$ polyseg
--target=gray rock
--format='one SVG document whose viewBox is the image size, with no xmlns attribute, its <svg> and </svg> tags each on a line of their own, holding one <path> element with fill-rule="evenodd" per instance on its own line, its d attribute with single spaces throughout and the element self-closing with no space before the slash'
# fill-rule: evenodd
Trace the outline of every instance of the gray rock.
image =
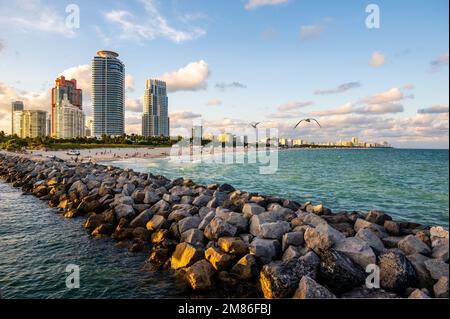
<svg viewBox="0 0 450 319">
<path fill-rule="evenodd" d="M 163 228 L 167 228 L 168 226 L 168 224 L 166 220 L 163 216 L 159 215 L 154 215 L 152 218 L 146 225 L 147 230 L 152 231 L 156 231 Z"/>
<path fill-rule="evenodd" d="M 197 206 L 200 207 L 206 206 L 211 199 L 211 196 L 206 195 L 202 194 L 200 194 L 200 195 L 196 197 L 192 203 L 192 204 Z"/>
<path fill-rule="evenodd" d="M 316 227 L 321 224 L 327 224 L 327 223 L 324 219 L 317 215 L 313 213 L 310 213 L 302 212 L 298 214 L 298 218 L 303 221 L 304 224 Z"/>
<path fill-rule="evenodd" d="M 195 263 L 189 267 L 186 273 L 186 278 L 188 282 L 193 290 L 199 290 L 204 291 L 213 289 L 214 285 L 215 271 L 209 262 L 205 260 L 200 260 Z"/>
<path fill-rule="evenodd" d="M 438 281 L 433 287 L 434 296 L 437 298 L 449 298 L 449 278 L 447 277 L 441 277 Z"/>
<path fill-rule="evenodd" d="M 280 244 L 277 240 L 265 239 L 258 238 L 254 238 L 249 247 L 250 253 L 254 255 L 264 264 L 268 263 L 277 257 L 280 253 L 281 249 Z"/>
<path fill-rule="evenodd" d="M 148 221 L 152 218 L 154 214 L 152 213 L 150 209 L 147 209 L 142 212 L 137 216 L 130 222 L 130 227 L 136 228 L 137 227 L 145 227 Z"/>
<path fill-rule="evenodd" d="M 399 236 L 400 234 L 400 226 L 397 222 L 389 220 L 386 220 L 384 223 L 384 227 L 390 236 Z"/>
<path fill-rule="evenodd" d="M 126 196 L 131 196 L 136 188 L 134 184 L 128 183 L 123 186 L 123 188 L 122 193 Z"/>
<path fill-rule="evenodd" d="M 251 217 L 254 215 L 258 215 L 264 212 L 265 210 L 265 208 L 255 203 L 248 203 L 244 205 L 242 209 L 242 212 L 247 219 L 253 218 Z"/>
<path fill-rule="evenodd" d="M 389 249 L 398 248 L 399 243 L 403 238 L 404 237 L 399 237 L 390 236 L 382 238 L 382 241 L 386 248 L 391 248 Z"/>
<path fill-rule="evenodd" d="M 248 221 L 244 216 L 243 214 L 235 212 L 230 212 L 226 218 L 224 218 L 225 221 L 232 225 L 236 227 L 237 231 L 237 234 L 243 233 L 247 232 L 248 228 Z"/>
<path fill-rule="evenodd" d="M 248 250 L 248 246 L 241 238 L 237 237 L 220 237 L 218 241 L 218 245 L 224 252 L 236 255 L 240 255 L 241 256 L 247 254 Z"/>
<path fill-rule="evenodd" d="M 354 237 L 350 237 L 342 240 L 335 244 L 334 249 L 339 252 L 343 253 L 349 257 L 355 262 L 365 269 L 366 269 L 367 265 L 372 264 L 376 264 L 376 255 L 368 244 L 362 240 Z"/>
<path fill-rule="evenodd" d="M 446 263 L 440 260 L 436 259 L 429 259 L 424 262 L 425 266 L 433 279 L 438 280 L 442 277 L 449 277 L 449 265 Z"/>
<path fill-rule="evenodd" d="M 115 212 L 116 219 L 119 220 L 122 218 L 130 219 L 134 217 L 135 215 L 135 213 L 133 207 L 130 205 L 122 204 L 120 204 L 114 208 Z"/>
<path fill-rule="evenodd" d="M 414 287 L 417 283 L 417 276 L 413 266 L 411 263 L 401 251 L 396 250 L 392 250 L 384 253 L 379 256 L 380 280 L 380 284 L 382 288 L 402 293 L 407 287 Z"/>
<path fill-rule="evenodd" d="M 75 191 L 80 199 L 88 195 L 88 189 L 87 187 L 82 181 L 78 180 L 79 181 L 75 181 L 71 186 L 68 192 L 69 193 L 73 192 Z M 100 196 L 102 196 L 101 194 Z"/>
<path fill-rule="evenodd" d="M 168 221 L 171 222 L 173 221 L 178 222 L 185 218 L 193 216 L 187 211 L 185 210 L 174 210 L 169 214 L 168 219 Z"/>
<path fill-rule="evenodd" d="M 146 191 L 145 194 L 144 198 L 143 203 L 153 205 L 157 203 L 160 199 L 160 197 L 154 192 Z"/>
<path fill-rule="evenodd" d="M 337 297 L 326 288 L 319 284 L 313 279 L 307 276 L 303 276 L 300 281 L 298 288 L 295 293 L 293 298 L 298 299 L 333 299 Z"/>
<path fill-rule="evenodd" d="M 181 234 L 190 229 L 197 228 L 198 228 L 199 225 L 201 221 L 199 217 L 198 216 L 195 216 L 191 217 L 187 217 L 183 219 L 178 222 L 178 226 L 180 234 Z"/>
<path fill-rule="evenodd" d="M 340 294 L 362 285 L 365 282 L 366 276 L 364 269 L 344 254 L 337 251 L 332 248 L 321 252 L 320 257 L 321 261 L 318 276 L 319 282 L 324 283 L 333 293 Z"/>
<path fill-rule="evenodd" d="M 232 274 L 238 278 L 238 279 L 246 281 L 255 279 L 258 275 L 258 267 L 257 262 L 254 256 L 250 254 L 247 254 L 238 261 L 232 268 L 230 272 Z"/>
<path fill-rule="evenodd" d="M 199 229 L 204 231 L 211 221 L 212 221 L 216 214 L 214 211 L 210 211 L 202 220 L 198 227 Z"/>
<path fill-rule="evenodd" d="M 357 232 L 362 229 L 369 229 L 373 231 L 379 238 L 383 238 L 388 236 L 388 235 L 383 227 L 377 224 L 358 218 L 355 223 L 354 228 L 356 232 Z"/>
<path fill-rule="evenodd" d="M 436 259 L 443 260 L 441 261 L 448 262 L 449 260 L 449 245 L 448 240 L 447 242 L 439 245 L 435 245 L 435 246 L 432 251 L 432 257 Z"/>
<path fill-rule="evenodd" d="M 304 239 L 307 247 L 313 250 L 317 253 L 322 250 L 326 250 L 332 247 L 336 243 L 343 240 L 345 238 L 344 235 L 327 224 L 325 222 L 324 224 L 320 224 L 315 228 L 308 228 L 304 235 Z"/>
<path fill-rule="evenodd" d="M 302 232 L 288 232 L 290 233 L 285 233 L 282 238 L 282 250 L 284 251 L 290 246 L 301 246 L 305 243 L 304 238 L 304 233 Z"/>
<path fill-rule="evenodd" d="M 170 208 L 170 204 L 163 200 L 160 200 L 150 208 L 153 213 L 156 214 L 164 214 L 168 212 Z"/>
<path fill-rule="evenodd" d="M 378 253 L 384 250 L 384 246 L 383 243 L 379 237 L 371 230 L 366 228 L 367 229 L 361 229 L 356 233 L 355 238 L 358 238 L 364 241 L 373 249 Z"/>
<path fill-rule="evenodd" d="M 195 246 L 196 245 L 203 244 L 204 239 L 204 235 L 202 231 L 198 229 L 189 229 L 181 234 L 181 240 L 182 242 L 186 242 Z"/>
<path fill-rule="evenodd" d="M 290 224 L 287 221 L 268 222 L 260 224 L 258 222 L 257 227 L 254 222 L 254 218 L 252 218 L 252 223 L 250 229 L 251 234 L 257 237 L 269 239 L 276 239 L 281 240 L 283 235 L 291 230 Z"/>
<path fill-rule="evenodd" d="M 184 242 L 177 245 L 173 254 L 171 258 L 171 268 L 175 270 L 191 266 L 192 265 L 203 258 L 203 250 L 188 243 Z"/>
<path fill-rule="evenodd" d="M 204 233 L 206 238 L 210 239 L 211 240 L 217 240 L 221 237 L 234 237 L 237 231 L 236 227 L 228 223 L 222 219 L 218 217 L 214 217 L 212 220 L 205 229 Z"/>
<path fill-rule="evenodd" d="M 275 261 L 263 266 L 260 275 L 260 282 L 264 297 L 269 299 L 276 298 L 288 298 L 293 296 L 298 286 L 299 280 L 304 276 L 308 276 L 312 278 L 316 278 L 316 269 L 303 260 L 299 259 L 297 260 L 291 260 L 286 262 L 280 261 Z"/>
<path fill-rule="evenodd" d="M 411 263 L 412 264 L 417 276 L 418 280 L 418 287 L 420 288 L 424 288 L 431 289 L 434 283 L 434 281 L 426 268 L 425 264 L 425 261 L 429 259 L 429 258 L 424 256 L 420 254 L 414 254 L 412 255 L 408 255 L 407 257 L 408 259 Z"/>
<path fill-rule="evenodd" d="M 305 250 L 300 247 L 294 246 L 288 246 L 283 253 L 282 260 L 283 261 L 287 261 L 292 259 L 296 259 L 300 258 L 303 254 L 301 253 Z"/>
<path fill-rule="evenodd" d="M 405 254 L 409 255 L 418 253 L 424 255 L 430 255 L 431 251 L 431 249 L 423 242 L 412 235 L 409 235 L 399 241 L 398 246 L 401 250 L 405 252 Z"/>
</svg>

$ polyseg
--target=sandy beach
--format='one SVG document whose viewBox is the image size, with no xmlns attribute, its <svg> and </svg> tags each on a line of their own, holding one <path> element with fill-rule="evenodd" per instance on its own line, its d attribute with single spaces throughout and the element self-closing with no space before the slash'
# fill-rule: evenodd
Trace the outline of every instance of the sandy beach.
<svg viewBox="0 0 450 319">
<path fill-rule="evenodd" d="M 132 148 L 109 148 L 87 149 L 83 149 L 79 150 L 80 154 L 77 160 L 84 162 L 110 161 L 131 158 L 160 158 L 170 156 L 170 147 L 140 148 Z M 28 150 L 27 153 L 34 156 L 55 157 L 65 160 L 76 160 L 77 156 L 67 154 L 68 150 L 51 151 L 37 150 Z"/>
</svg>

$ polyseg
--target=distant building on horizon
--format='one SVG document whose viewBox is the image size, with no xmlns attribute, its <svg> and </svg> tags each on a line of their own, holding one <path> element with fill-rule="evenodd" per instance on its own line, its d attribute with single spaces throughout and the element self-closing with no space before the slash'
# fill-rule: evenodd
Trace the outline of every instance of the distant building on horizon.
<svg viewBox="0 0 450 319">
<path fill-rule="evenodd" d="M 75 79 L 70 80 L 66 80 L 64 76 L 60 76 L 55 81 L 55 86 L 52 90 L 51 136 L 58 138 L 72 138 L 84 136 L 84 125 L 85 118 L 82 109 L 82 90 L 77 88 L 77 83 Z"/>
<path fill-rule="evenodd" d="M 148 79 L 146 82 L 146 86 L 144 94 L 144 100 L 142 120 L 142 136 L 170 136 L 170 120 L 168 116 L 168 102 L 166 82 L 154 79 Z"/>
<path fill-rule="evenodd" d="M 12 104 L 12 108 L 11 125 L 11 132 L 13 135 L 14 127 L 14 112 L 17 111 L 22 111 L 24 110 L 24 106 L 23 101 L 13 101 Z"/>
<path fill-rule="evenodd" d="M 115 52 L 103 50 L 104 51 L 98 51 L 96 56 L 92 60 L 92 92 L 93 114 L 93 132 L 90 133 L 94 136 L 100 137 L 104 134 L 114 136 L 123 135 L 125 131 L 124 128 L 125 106 L 125 66 L 118 58 L 119 55 Z"/>
<path fill-rule="evenodd" d="M 32 137 L 30 138 L 39 137 L 43 137 L 47 135 L 47 112 L 38 110 L 24 110 L 20 111 L 15 111 L 13 114 L 13 119 L 14 123 L 13 130 L 12 134 L 15 134 L 21 138 Z"/>
</svg>

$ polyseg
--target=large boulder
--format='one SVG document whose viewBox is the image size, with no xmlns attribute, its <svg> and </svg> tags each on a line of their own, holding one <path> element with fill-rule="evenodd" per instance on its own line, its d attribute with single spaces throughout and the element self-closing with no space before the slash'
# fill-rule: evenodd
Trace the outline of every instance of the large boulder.
<svg viewBox="0 0 450 319">
<path fill-rule="evenodd" d="M 432 287 L 434 283 L 434 281 L 431 276 L 425 265 L 425 260 L 426 262 L 429 258 L 420 254 L 415 254 L 406 256 L 411 263 L 412 264 L 415 271 L 418 279 L 417 283 L 419 288 L 423 288 L 432 289 Z"/>
<path fill-rule="evenodd" d="M 153 216 L 152 210 L 148 209 L 142 212 L 137 216 L 130 222 L 130 227 L 145 227 L 148 222 Z"/>
<path fill-rule="evenodd" d="M 247 219 L 251 219 L 253 215 L 258 215 L 264 212 L 265 210 L 265 208 L 255 203 L 247 203 L 243 206 L 242 211 L 242 212 Z"/>
<path fill-rule="evenodd" d="M 192 203 L 194 205 L 199 207 L 203 207 L 206 206 L 211 199 L 212 197 L 208 195 L 202 194 L 201 194 L 195 198 Z"/>
<path fill-rule="evenodd" d="M 76 181 L 71 185 L 71 186 L 68 192 L 68 193 L 75 192 L 77 193 L 78 198 L 82 198 L 88 195 L 89 192 L 87 186 L 80 180 Z"/>
<path fill-rule="evenodd" d="M 181 241 L 189 243 L 193 245 L 202 245 L 204 240 L 204 235 L 202 231 L 198 229 L 189 229 L 181 234 Z"/>
<path fill-rule="evenodd" d="M 334 249 L 339 252 L 343 253 L 349 257 L 355 262 L 365 269 L 369 264 L 376 264 L 376 256 L 371 247 L 367 243 L 360 239 L 354 237 L 346 238 L 335 244 Z"/>
<path fill-rule="evenodd" d="M 237 278 L 244 281 L 251 280 L 255 279 L 258 275 L 258 265 L 256 259 L 253 255 L 249 254 L 247 254 L 238 261 L 232 268 L 230 272 L 232 274 Z"/>
<path fill-rule="evenodd" d="M 205 229 L 204 233 L 206 238 L 210 240 L 217 240 L 221 237 L 232 237 L 236 234 L 237 230 L 238 229 L 234 226 L 228 223 L 219 217 L 214 217 L 212 220 Z"/>
<path fill-rule="evenodd" d="M 192 217 L 188 217 L 184 218 L 178 222 L 178 226 L 180 234 L 181 234 L 186 231 L 194 228 L 198 228 L 198 227 L 201 221 L 199 216 L 192 216 Z"/>
<path fill-rule="evenodd" d="M 373 231 L 379 238 L 383 238 L 389 236 L 384 228 L 384 227 L 379 225 L 360 218 L 358 218 L 355 223 L 354 226 L 355 231 L 357 232 L 362 229 L 369 229 Z"/>
<path fill-rule="evenodd" d="M 220 237 L 218 241 L 219 246 L 224 252 L 236 255 L 245 255 L 248 251 L 248 246 L 241 238 L 237 237 Z"/>
<path fill-rule="evenodd" d="M 403 293 L 406 288 L 416 286 L 417 282 L 417 275 L 411 263 L 402 252 L 395 250 L 387 251 L 379 256 L 379 260 L 378 264 L 380 271 L 380 286 L 385 289 Z"/>
<path fill-rule="evenodd" d="M 327 223 L 324 219 L 317 215 L 313 213 L 302 212 L 298 214 L 298 217 L 304 224 L 316 227 L 320 224 Z"/>
<path fill-rule="evenodd" d="M 399 241 L 398 246 L 406 255 L 417 254 L 415 253 L 421 254 L 427 256 L 431 254 L 431 250 L 425 243 L 418 239 L 413 235 L 408 235 L 401 240 Z"/>
<path fill-rule="evenodd" d="M 408 299 L 431 299 L 430 296 L 423 291 L 419 289 L 415 289 L 408 297 Z"/>
<path fill-rule="evenodd" d="M 263 223 L 255 222 L 258 220 L 257 216 L 253 216 L 251 222 L 250 233 L 255 236 L 260 238 L 273 239 L 281 240 L 283 235 L 291 230 L 290 224 L 285 221 L 267 222 Z"/>
<path fill-rule="evenodd" d="M 209 290 L 214 287 L 214 283 L 215 271 L 209 262 L 203 259 L 203 260 L 198 261 L 188 268 L 186 274 L 186 278 L 193 290 Z"/>
<path fill-rule="evenodd" d="M 206 228 L 216 215 L 215 211 L 210 211 L 204 216 L 201 222 L 198 227 L 200 230 L 204 231 Z"/>
<path fill-rule="evenodd" d="M 183 242 L 177 245 L 173 254 L 171 258 L 171 268 L 175 270 L 191 266 L 192 265 L 203 257 L 203 250 L 200 249 L 188 243 Z"/>
<path fill-rule="evenodd" d="M 372 230 L 365 228 L 366 229 L 361 229 L 356 233 L 355 237 L 364 241 L 373 249 L 378 253 L 383 251 L 385 248 L 383 243 L 381 240 Z"/>
<path fill-rule="evenodd" d="M 294 247 L 302 246 L 304 243 L 304 233 L 302 232 L 288 232 L 290 233 L 285 233 L 282 238 L 282 250 L 284 251 L 290 246 L 296 246 Z"/>
<path fill-rule="evenodd" d="M 254 255 L 261 263 L 265 264 L 270 262 L 277 257 L 280 253 L 281 249 L 280 244 L 277 240 L 265 239 L 258 238 L 254 238 L 249 247 L 250 253 Z"/>
<path fill-rule="evenodd" d="M 447 241 L 434 246 L 432 250 L 432 257 L 436 259 L 443 260 L 441 261 L 448 262 L 449 260 L 449 242 Z"/>
<path fill-rule="evenodd" d="M 135 216 L 135 212 L 132 206 L 131 205 L 123 204 L 119 204 L 114 208 L 115 212 L 116 219 L 119 220 L 122 218 L 130 219 L 134 217 Z"/>
<path fill-rule="evenodd" d="M 164 229 L 168 227 L 168 223 L 166 219 L 163 216 L 159 215 L 154 215 L 151 219 L 151 220 L 147 222 L 146 226 L 147 230 L 152 231 L 152 232 L 164 228 Z"/>
<path fill-rule="evenodd" d="M 288 298 L 293 296 L 298 286 L 299 280 L 304 276 L 308 276 L 312 278 L 316 278 L 316 265 L 309 264 L 305 259 L 300 258 L 297 260 L 291 260 L 286 262 L 280 261 L 275 261 L 263 266 L 260 275 L 260 282 L 264 297 L 269 299 L 278 298 Z"/>
<path fill-rule="evenodd" d="M 185 218 L 193 216 L 187 211 L 185 210 L 173 210 L 168 216 L 168 218 L 167 218 L 169 222 L 174 222 L 172 221 L 178 222 Z"/>
<path fill-rule="evenodd" d="M 435 259 L 429 259 L 424 262 L 425 266 L 433 279 L 438 280 L 442 277 L 449 277 L 449 265 L 441 260 Z"/>
<path fill-rule="evenodd" d="M 337 297 L 326 288 L 319 284 L 313 279 L 305 275 L 300 280 L 298 288 L 294 294 L 293 298 L 300 299 L 333 299 Z"/>
<path fill-rule="evenodd" d="M 324 250 L 330 249 L 336 243 L 345 239 L 344 235 L 329 225 L 325 223 L 323 223 L 314 228 L 308 228 L 304 235 L 305 242 L 307 247 L 317 252 Z"/>
<path fill-rule="evenodd" d="M 441 277 L 438 281 L 433 287 L 434 296 L 437 298 L 449 298 L 449 278 L 447 277 Z"/>
<path fill-rule="evenodd" d="M 210 246 L 205 252 L 205 259 L 209 261 L 215 269 L 219 271 L 228 270 L 231 268 L 235 261 L 235 256 L 228 254 L 224 252 L 219 248 L 217 248 L 213 246 Z"/>
<path fill-rule="evenodd" d="M 331 248 L 331 249 L 320 252 L 320 258 L 321 260 L 318 274 L 319 282 L 323 283 L 335 293 L 340 294 L 350 290 L 361 285 L 365 282 L 366 276 L 364 269 L 344 254 Z"/>
</svg>

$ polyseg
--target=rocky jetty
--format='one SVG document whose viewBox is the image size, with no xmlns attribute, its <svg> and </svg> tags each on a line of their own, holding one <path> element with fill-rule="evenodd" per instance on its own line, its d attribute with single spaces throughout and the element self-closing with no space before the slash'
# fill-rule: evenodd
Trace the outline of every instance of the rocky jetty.
<svg viewBox="0 0 450 319">
<path fill-rule="evenodd" d="M 267 298 L 448 298 L 449 256 L 449 232 L 441 227 L 430 227 L 408 222 L 396 221 L 381 211 L 335 213 L 321 205 L 314 205 L 309 202 L 302 204 L 287 199 L 237 190 L 229 184 L 200 185 L 191 180 L 182 178 L 170 180 L 162 176 L 136 172 L 132 170 L 89 163 L 74 163 L 55 159 L 30 157 L 0 153 L 0 177 L 14 186 L 43 200 L 66 218 L 84 218 L 84 227 L 94 237 L 112 237 L 117 243 L 133 252 L 145 252 L 149 254 L 147 263 L 152 270 L 164 269 L 177 272 L 194 291 L 220 290 L 225 296 L 244 297 L 251 291 Z M 367 287 L 366 282 L 374 267 L 379 270 L 379 288 Z"/>
</svg>

